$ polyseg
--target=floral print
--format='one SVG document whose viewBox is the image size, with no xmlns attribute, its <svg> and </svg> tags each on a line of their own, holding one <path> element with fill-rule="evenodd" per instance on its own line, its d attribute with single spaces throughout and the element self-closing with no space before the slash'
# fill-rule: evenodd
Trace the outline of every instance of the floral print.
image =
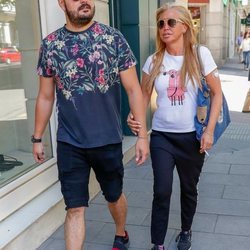
<svg viewBox="0 0 250 250">
<path fill-rule="evenodd" d="M 88 29 L 82 32 L 72 32 L 63 27 L 49 35 L 42 41 L 37 69 L 38 75 L 46 77 L 53 77 L 54 82 L 56 87 L 57 101 L 56 109 L 58 121 L 57 140 L 65 142 L 81 148 L 87 148 L 98 147 L 109 144 L 119 143 L 122 141 L 121 106 L 121 95 L 120 76 L 119 72 L 127 69 L 135 65 L 136 61 L 132 52 L 123 36 L 118 30 L 95 21 Z"/>
<path fill-rule="evenodd" d="M 87 30 L 83 32 L 70 32 L 64 27 L 47 36 L 43 41 L 40 51 L 39 61 L 37 70 L 38 74 L 47 77 L 54 77 L 58 93 L 61 92 L 66 100 L 74 102 L 75 98 L 79 98 L 84 93 L 100 91 L 101 95 L 107 93 L 112 86 L 120 83 L 119 71 L 128 69 L 136 64 L 135 58 L 126 41 L 120 32 L 115 29 L 97 22 L 93 22 L 95 23 Z"/>
</svg>

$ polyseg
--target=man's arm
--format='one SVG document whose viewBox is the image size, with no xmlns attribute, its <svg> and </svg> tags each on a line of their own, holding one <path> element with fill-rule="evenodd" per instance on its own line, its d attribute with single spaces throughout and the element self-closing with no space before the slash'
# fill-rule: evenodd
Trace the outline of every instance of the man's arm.
<svg viewBox="0 0 250 250">
<path fill-rule="evenodd" d="M 33 134 L 35 138 L 42 138 L 44 132 L 50 118 L 52 111 L 54 102 L 55 88 L 54 82 L 52 77 L 44 77 L 40 76 L 40 83 L 38 96 L 36 101 L 35 116 L 35 123 L 34 134 Z M 40 163 L 45 159 L 43 147 L 42 143 L 34 143 L 33 146 L 33 153 L 35 160 L 35 161 Z"/>
<path fill-rule="evenodd" d="M 123 71 L 121 71 L 120 74 L 121 80 L 124 87 L 128 96 L 130 108 L 135 120 L 139 122 L 140 122 L 141 126 L 140 130 L 138 133 L 138 139 L 136 145 L 136 161 L 138 165 L 142 164 L 146 159 L 149 153 L 149 149 L 147 137 L 146 118 L 146 111 L 143 99 L 143 97 L 140 85 L 138 79 L 135 66 Z"/>
<path fill-rule="evenodd" d="M 144 104 L 144 109 L 146 110 L 149 104 L 153 90 L 153 89 L 149 92 L 147 89 L 147 84 L 149 81 L 150 76 L 144 72 L 143 71 L 141 83 L 141 88 L 143 96 Z M 130 112 L 128 116 L 127 121 L 128 125 L 134 134 L 137 135 L 141 128 L 141 123 L 135 120 L 132 112 Z"/>
</svg>

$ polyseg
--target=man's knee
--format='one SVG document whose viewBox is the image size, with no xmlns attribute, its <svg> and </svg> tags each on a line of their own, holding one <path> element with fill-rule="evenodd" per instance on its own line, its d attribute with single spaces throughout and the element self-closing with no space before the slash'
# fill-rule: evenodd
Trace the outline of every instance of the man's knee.
<svg viewBox="0 0 250 250">
<path fill-rule="evenodd" d="M 85 208 L 83 207 L 78 207 L 74 208 L 71 208 L 67 209 L 67 216 L 69 219 L 74 218 L 82 217 L 84 216 Z"/>
<path fill-rule="evenodd" d="M 120 198 L 122 194 L 123 190 L 123 179 L 122 175 L 118 173 L 115 178 L 109 181 L 106 185 L 102 185 L 102 191 L 105 198 L 107 202 L 113 203 L 118 201 Z"/>
<path fill-rule="evenodd" d="M 114 191 L 110 192 L 109 193 L 104 195 L 107 202 L 114 204 L 118 202 L 121 197 L 122 193 L 120 190 L 116 192 L 115 193 L 115 189 Z"/>
</svg>

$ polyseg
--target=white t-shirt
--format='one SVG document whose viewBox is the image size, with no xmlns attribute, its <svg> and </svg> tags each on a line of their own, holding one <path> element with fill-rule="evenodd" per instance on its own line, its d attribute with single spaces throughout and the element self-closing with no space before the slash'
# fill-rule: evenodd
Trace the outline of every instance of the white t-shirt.
<svg viewBox="0 0 250 250">
<path fill-rule="evenodd" d="M 240 47 L 240 50 L 241 48 L 243 52 L 245 52 L 250 51 L 250 38 L 246 38 L 242 40 Z"/>
<path fill-rule="evenodd" d="M 157 95 L 156 104 L 158 105 L 153 117 L 152 129 L 157 131 L 181 133 L 190 132 L 195 131 L 194 120 L 197 104 L 198 82 L 194 88 L 190 79 L 186 85 L 186 89 L 184 91 L 180 86 L 180 70 L 183 63 L 183 56 L 173 56 L 165 52 L 162 68 L 161 72 L 155 80 L 155 84 L 154 84 Z M 207 75 L 217 68 L 210 51 L 206 47 L 202 46 L 200 48 L 200 53 L 204 69 L 203 75 Z M 142 69 L 146 74 L 150 74 L 150 70 L 152 69 L 152 61 L 153 55 L 148 57 L 148 58 Z"/>
</svg>

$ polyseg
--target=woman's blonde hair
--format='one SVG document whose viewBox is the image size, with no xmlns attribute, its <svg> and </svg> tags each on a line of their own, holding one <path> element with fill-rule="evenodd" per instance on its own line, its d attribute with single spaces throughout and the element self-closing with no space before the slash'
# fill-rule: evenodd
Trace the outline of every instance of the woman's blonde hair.
<svg viewBox="0 0 250 250">
<path fill-rule="evenodd" d="M 196 43 L 196 39 L 194 27 L 191 16 L 189 12 L 185 7 L 179 6 L 171 6 L 166 4 L 156 10 L 156 23 L 158 21 L 162 13 L 163 13 L 169 9 L 175 10 L 179 15 L 179 19 L 186 25 L 187 29 L 183 36 L 184 40 L 184 58 L 183 63 L 180 74 L 181 86 L 184 88 L 186 84 L 186 80 L 189 78 L 194 86 L 196 81 L 200 84 L 200 72 L 199 65 L 197 59 L 195 46 L 197 42 Z M 155 79 L 159 74 L 161 70 L 163 60 L 166 47 L 165 43 L 161 40 L 159 32 L 159 28 L 157 28 L 156 41 L 156 51 L 153 56 L 152 67 L 147 85 L 147 91 L 150 92 L 152 91 Z"/>
</svg>

